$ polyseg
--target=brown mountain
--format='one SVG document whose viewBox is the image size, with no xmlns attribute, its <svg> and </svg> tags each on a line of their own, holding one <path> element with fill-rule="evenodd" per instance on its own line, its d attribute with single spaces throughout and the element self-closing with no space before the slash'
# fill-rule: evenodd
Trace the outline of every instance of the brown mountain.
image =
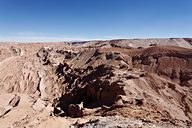
<svg viewBox="0 0 192 128">
<path fill-rule="evenodd" d="M 28 127 L 35 128 L 53 127 L 57 128 L 64 127 L 97 127 L 192 127 L 192 49 L 192 39 L 188 38 L 166 38 L 164 39 L 140 39 L 96 41 L 53 43 L 0 43 L 0 50 L 0 127 L 5 128 L 11 127 L 18 128 Z"/>
</svg>

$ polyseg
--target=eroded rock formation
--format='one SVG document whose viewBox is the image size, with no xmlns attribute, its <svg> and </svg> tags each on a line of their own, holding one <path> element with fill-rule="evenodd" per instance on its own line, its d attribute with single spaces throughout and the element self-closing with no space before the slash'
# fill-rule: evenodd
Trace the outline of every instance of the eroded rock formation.
<svg viewBox="0 0 192 128">
<path fill-rule="evenodd" d="M 144 40 L 140 42 L 138 40 L 121 40 L 75 43 L 35 44 L 25 44 L 1 45 L 0 66 L 0 95 L 1 99 L 0 114 L 0 123 L 3 123 L 3 120 L 11 118 L 18 111 L 22 111 L 18 116 L 18 122 L 15 118 L 11 125 L 15 127 L 21 127 L 27 125 L 31 122 L 35 128 L 41 126 L 39 122 L 44 119 L 51 120 L 55 118 L 55 120 L 66 117 L 72 117 L 71 121 L 79 117 L 85 118 L 94 117 L 100 117 L 94 122 L 90 120 L 80 123 L 81 121 L 74 122 L 74 125 L 78 125 L 84 127 L 94 124 L 99 126 L 103 125 L 100 116 L 111 116 L 109 122 L 112 121 L 114 116 L 118 116 L 119 120 L 124 120 L 130 122 L 126 119 L 131 119 L 140 121 L 145 125 L 149 126 L 153 124 L 162 126 L 166 126 L 186 127 L 190 127 L 192 122 L 192 89 L 192 54 L 190 40 L 188 39 L 168 39 L 170 40 L 161 39 L 167 43 L 160 43 L 160 40 Z M 185 46 L 190 48 L 177 47 L 185 45 L 177 43 L 180 42 L 187 44 Z M 38 119 L 35 123 L 31 117 Z M 148 42 L 145 46 L 141 42 Z M 140 124 L 135 121 L 135 126 Z M 41 112 L 43 118 L 39 118 Z M 27 113 L 23 119 L 23 114 Z M 168 46 L 166 46 L 171 44 L 175 46 Z"/>
</svg>

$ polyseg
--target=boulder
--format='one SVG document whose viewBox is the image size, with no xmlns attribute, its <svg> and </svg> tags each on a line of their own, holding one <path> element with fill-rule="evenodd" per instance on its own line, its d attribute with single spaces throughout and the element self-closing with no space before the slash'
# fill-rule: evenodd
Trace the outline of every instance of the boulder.
<svg viewBox="0 0 192 128">
<path fill-rule="evenodd" d="M 48 104 L 44 101 L 40 99 L 38 99 L 34 104 L 33 106 L 32 106 L 34 110 L 38 111 L 42 111 L 47 105 Z"/>
<path fill-rule="evenodd" d="M 82 117 L 83 116 L 83 112 L 81 108 L 80 109 L 79 105 L 75 104 L 70 104 L 68 108 L 68 112 L 67 112 L 70 117 L 75 117 L 73 118 L 78 117 Z"/>
</svg>

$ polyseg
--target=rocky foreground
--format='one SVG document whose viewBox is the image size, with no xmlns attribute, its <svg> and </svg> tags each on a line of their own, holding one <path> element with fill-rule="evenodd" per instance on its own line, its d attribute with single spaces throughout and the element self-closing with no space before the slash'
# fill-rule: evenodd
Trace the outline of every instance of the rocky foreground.
<svg viewBox="0 0 192 128">
<path fill-rule="evenodd" d="M 192 127 L 192 39 L 189 38 L 181 39 L 170 38 L 172 39 L 146 39 L 99 41 L 76 42 L 64 43 L 0 43 L 0 128 L 57 128 L 80 127 L 87 128 L 96 127 L 137 128 L 155 128 L 153 127 L 163 128 Z"/>
</svg>

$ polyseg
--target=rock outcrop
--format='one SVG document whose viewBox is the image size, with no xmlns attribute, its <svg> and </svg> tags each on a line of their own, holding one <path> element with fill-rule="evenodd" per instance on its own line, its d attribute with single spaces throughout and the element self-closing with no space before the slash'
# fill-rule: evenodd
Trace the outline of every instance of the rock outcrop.
<svg viewBox="0 0 192 128">
<path fill-rule="evenodd" d="M 0 125 L 6 119 L 14 120 L 11 125 L 15 127 L 21 127 L 32 123 L 34 127 L 40 126 L 40 122 L 46 122 L 46 120 L 56 120 L 61 122 L 65 119 L 73 122 L 71 124 L 87 127 L 94 125 L 97 126 L 115 126 L 115 124 L 108 125 L 103 123 L 102 120 L 110 119 L 105 122 L 115 122 L 114 116 L 117 116 L 119 120 L 117 123 L 126 122 L 119 126 L 129 125 L 132 126 L 140 126 L 140 124 L 148 126 L 163 126 L 188 127 L 192 126 L 192 93 L 192 60 L 191 39 L 154 39 L 138 40 L 122 40 L 100 41 L 68 43 L 42 44 L 28 44 L 0 45 L 0 89 L 1 87 L 0 96 Z M 79 117 L 84 118 L 96 117 L 95 121 L 86 119 L 84 123 L 74 122 L 72 121 Z M 12 116 L 15 117 L 15 113 L 18 113 L 18 119 L 12 119 Z M 33 121 L 32 117 L 38 119 Z M 130 120 L 136 120 L 131 123 Z"/>
</svg>

